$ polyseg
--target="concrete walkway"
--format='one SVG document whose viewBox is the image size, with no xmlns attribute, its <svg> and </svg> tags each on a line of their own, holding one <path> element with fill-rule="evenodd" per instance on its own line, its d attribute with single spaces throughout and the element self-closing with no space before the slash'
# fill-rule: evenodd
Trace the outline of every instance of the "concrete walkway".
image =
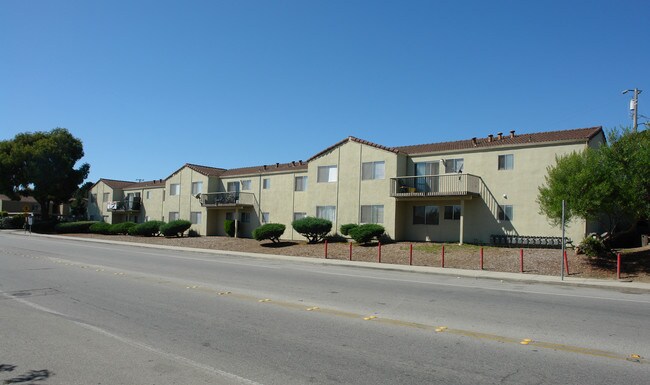
<svg viewBox="0 0 650 385">
<path fill-rule="evenodd" d="M 552 284 L 610 289 L 640 292 L 650 292 L 650 283 L 635 282 L 626 280 L 610 280 L 587 278 L 578 278 L 565 276 L 563 280 L 558 276 L 553 276 L 478 270 L 470 270 L 421 266 L 413 266 L 383 263 L 340 260 L 291 256 L 205 249 L 127 242 L 70 237 L 58 235 L 52 235 L 29 233 L 13 230 L 12 234 L 24 236 L 33 236 L 55 238 L 76 241 L 123 245 L 159 249 L 196 252 L 217 255 L 231 255 L 258 258 L 299 261 L 306 263 L 325 265 L 336 265 L 399 271 L 413 272 L 444 275 L 461 277 L 500 280 L 512 282 Z"/>
</svg>

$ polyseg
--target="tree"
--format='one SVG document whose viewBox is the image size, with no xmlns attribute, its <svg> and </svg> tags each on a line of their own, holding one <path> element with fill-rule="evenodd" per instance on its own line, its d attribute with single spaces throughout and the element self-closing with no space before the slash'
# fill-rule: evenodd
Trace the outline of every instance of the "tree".
<svg viewBox="0 0 650 385">
<path fill-rule="evenodd" d="M 541 213 L 547 216 L 553 225 L 561 225 L 561 205 L 563 199 L 566 203 L 565 217 L 566 223 L 575 217 L 601 222 L 612 236 L 631 231 L 639 221 L 650 217 L 650 150 L 650 131 L 633 132 L 626 129 L 621 131 L 613 130 L 608 137 L 608 144 L 604 144 L 597 148 L 589 148 L 580 153 L 574 153 L 556 158 L 556 165 L 548 167 L 544 185 L 539 188 L 538 201 Z"/>
<path fill-rule="evenodd" d="M 6 194 L 15 199 L 20 195 L 31 195 L 40 203 L 43 219 L 47 219 L 49 213 L 50 203 L 57 205 L 68 200 L 78 188 L 88 175 L 90 166 L 86 163 L 82 164 L 79 168 L 75 168 L 76 163 L 84 156 L 83 146 L 81 141 L 70 134 L 66 128 L 56 128 L 48 132 L 22 133 L 15 136 L 13 140 L 0 142 L 0 184 L 1 192 Z"/>
<path fill-rule="evenodd" d="M 291 223 L 295 231 L 307 238 L 309 244 L 316 243 L 324 239 L 324 238 L 331 230 L 332 226 L 332 222 L 325 219 L 313 217 L 307 217 L 295 220 Z"/>
<path fill-rule="evenodd" d="M 255 229 L 252 234 L 254 239 L 258 241 L 266 240 L 266 239 L 270 240 L 274 243 L 279 243 L 280 239 L 286 228 L 285 224 L 271 223 L 267 223 Z"/>
<path fill-rule="evenodd" d="M 88 195 L 93 185 L 93 182 L 87 182 L 77 189 L 73 195 L 73 199 L 70 204 L 71 213 L 75 218 L 85 217 L 87 211 Z"/>
</svg>

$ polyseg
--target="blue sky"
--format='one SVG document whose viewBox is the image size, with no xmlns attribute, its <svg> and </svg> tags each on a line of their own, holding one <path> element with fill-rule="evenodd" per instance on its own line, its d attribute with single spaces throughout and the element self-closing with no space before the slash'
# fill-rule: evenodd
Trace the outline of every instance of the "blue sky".
<svg viewBox="0 0 650 385">
<path fill-rule="evenodd" d="M 10 139 L 21 132 L 65 127 L 84 142 L 85 162 L 91 163 L 90 181 L 106 178 L 131 180 L 164 178 L 187 162 L 229 168 L 303 160 L 350 135 L 384 145 L 393 146 L 459 140 L 513 130 L 522 133 L 596 126 L 611 128 L 630 124 L 629 95 L 620 95 L 623 89 L 638 87 L 647 91 L 639 96 L 640 114 L 650 115 L 650 51 L 648 46 L 650 1 L 335 1 L 160 1 L 0 1 L 0 140 Z"/>
</svg>

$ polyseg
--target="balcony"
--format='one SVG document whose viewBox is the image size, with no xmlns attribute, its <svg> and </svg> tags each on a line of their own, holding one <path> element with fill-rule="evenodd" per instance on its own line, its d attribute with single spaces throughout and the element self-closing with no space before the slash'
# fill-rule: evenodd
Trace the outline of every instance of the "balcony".
<svg viewBox="0 0 650 385">
<path fill-rule="evenodd" d="M 254 206 L 255 200 L 254 194 L 250 193 L 234 192 L 218 192 L 216 193 L 202 193 L 199 197 L 200 202 L 203 207 L 212 208 L 217 208 L 222 207 L 226 208 L 243 207 Z"/>
<path fill-rule="evenodd" d="M 134 198 L 121 201 L 113 201 L 107 203 L 107 210 L 113 212 L 135 212 L 140 211 L 141 205 L 141 199 L 138 197 L 134 197 Z"/>
<path fill-rule="evenodd" d="M 434 175 L 411 177 L 407 177 L 391 178 L 391 189 L 390 193 L 391 197 L 400 198 L 433 197 L 449 197 L 480 196 L 480 187 L 481 181 L 480 177 L 469 174 L 443 174 L 441 175 Z"/>
</svg>

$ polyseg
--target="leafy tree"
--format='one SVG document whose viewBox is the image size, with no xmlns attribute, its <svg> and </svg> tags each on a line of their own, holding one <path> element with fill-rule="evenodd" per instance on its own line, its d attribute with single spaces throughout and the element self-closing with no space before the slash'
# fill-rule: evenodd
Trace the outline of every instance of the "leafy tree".
<svg viewBox="0 0 650 385">
<path fill-rule="evenodd" d="M 316 243 L 324 239 L 324 238 L 331 230 L 332 226 L 332 222 L 328 220 L 314 217 L 304 217 L 306 218 L 299 219 L 292 222 L 292 228 L 308 239 L 308 243 Z"/>
<path fill-rule="evenodd" d="M 640 220 L 650 218 L 650 151 L 650 131 L 633 132 L 626 129 L 622 131 L 613 130 L 608 137 L 608 143 L 596 148 L 589 148 L 580 153 L 574 153 L 556 158 L 556 165 L 548 167 L 544 185 L 539 188 L 538 201 L 541 213 L 547 216 L 554 225 L 561 225 L 561 206 L 562 199 L 566 202 L 565 218 L 566 222 L 576 217 L 601 222 L 612 236 L 631 231 Z M 627 228 L 621 228 L 628 223 Z"/>
<path fill-rule="evenodd" d="M 73 199 L 70 204 L 71 214 L 75 217 L 84 217 L 87 212 L 87 199 L 89 192 L 93 185 L 93 182 L 86 182 L 75 191 L 72 197 Z"/>
<path fill-rule="evenodd" d="M 43 219 L 47 219 L 51 201 L 55 206 L 69 199 L 88 175 L 90 166 L 86 163 L 82 164 L 79 168 L 75 168 L 76 163 L 84 156 L 83 146 L 81 141 L 70 134 L 66 128 L 56 128 L 48 132 L 22 133 L 15 136 L 13 140 L 0 142 L 0 191 L 15 199 L 20 195 L 31 195 L 40 203 Z"/>
</svg>

